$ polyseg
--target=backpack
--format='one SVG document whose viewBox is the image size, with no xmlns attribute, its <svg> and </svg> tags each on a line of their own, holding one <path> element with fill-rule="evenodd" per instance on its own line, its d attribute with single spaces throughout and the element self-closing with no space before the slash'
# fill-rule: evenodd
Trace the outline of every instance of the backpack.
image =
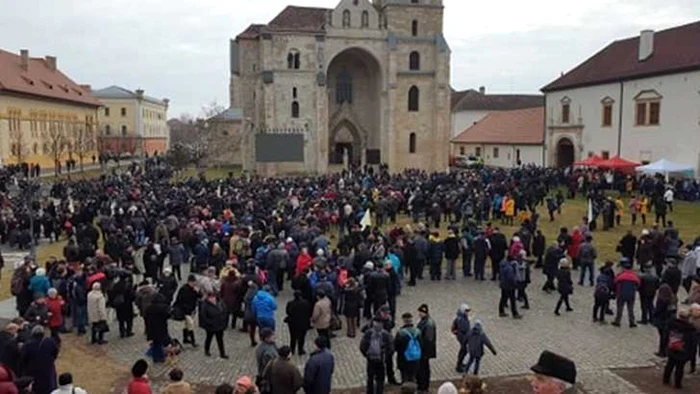
<svg viewBox="0 0 700 394">
<path fill-rule="evenodd" d="M 610 293 L 610 289 L 606 283 L 599 283 L 596 287 L 595 291 L 594 296 L 596 299 L 605 300 L 609 297 Z"/>
<path fill-rule="evenodd" d="M 685 342 L 683 334 L 679 332 L 674 330 L 675 331 L 670 331 L 669 335 L 668 350 L 678 352 L 685 350 Z"/>
<path fill-rule="evenodd" d="M 372 329 L 370 333 L 370 340 L 369 346 L 367 352 L 367 359 L 371 361 L 384 361 L 383 346 L 382 347 L 383 337 L 382 332 Z"/>
<path fill-rule="evenodd" d="M 412 333 L 412 332 L 408 330 L 404 330 L 406 335 L 409 337 L 409 341 L 405 350 L 404 351 L 404 356 L 407 361 L 411 362 L 420 360 L 422 353 L 420 345 L 417 336 Z"/>
<path fill-rule="evenodd" d="M 11 293 L 13 296 L 17 296 L 23 293 L 25 289 L 25 280 L 24 275 L 22 275 L 19 271 L 17 274 L 12 277 L 11 284 Z"/>
</svg>

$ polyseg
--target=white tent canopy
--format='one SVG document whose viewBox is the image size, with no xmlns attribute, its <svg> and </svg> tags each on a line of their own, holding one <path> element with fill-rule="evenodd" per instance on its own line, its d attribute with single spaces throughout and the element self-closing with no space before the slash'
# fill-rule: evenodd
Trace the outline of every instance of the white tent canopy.
<svg viewBox="0 0 700 394">
<path fill-rule="evenodd" d="M 666 175 L 667 179 L 669 174 L 686 173 L 692 173 L 694 170 L 693 166 L 683 164 L 670 161 L 665 159 L 662 159 L 655 162 L 645 165 L 636 167 L 636 171 L 642 172 L 648 174 L 655 174 L 660 173 Z"/>
</svg>

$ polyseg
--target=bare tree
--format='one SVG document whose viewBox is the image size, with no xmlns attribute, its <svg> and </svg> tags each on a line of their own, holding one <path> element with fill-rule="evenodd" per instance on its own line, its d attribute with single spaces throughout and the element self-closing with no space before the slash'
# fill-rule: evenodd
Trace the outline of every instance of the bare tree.
<svg viewBox="0 0 700 394">
<path fill-rule="evenodd" d="M 29 145 L 27 136 L 19 130 L 14 131 L 10 132 L 11 148 L 11 156 L 15 159 L 17 164 L 20 164 L 24 162 L 29 154 Z"/>
<path fill-rule="evenodd" d="M 47 139 L 49 151 L 54 163 L 55 174 L 58 175 L 58 172 L 60 164 L 60 160 L 67 147 L 67 140 L 65 136 L 61 130 L 59 130 L 58 126 L 52 123 L 49 128 L 47 135 Z"/>
<path fill-rule="evenodd" d="M 72 149 L 78 157 L 81 173 L 83 170 L 84 159 L 95 150 L 96 145 L 95 132 L 87 125 L 78 128 L 75 133 L 75 137 L 72 145 Z"/>
<path fill-rule="evenodd" d="M 202 107 L 202 118 L 205 119 L 209 119 L 223 112 L 226 108 L 220 105 L 214 100 L 207 105 Z"/>
</svg>

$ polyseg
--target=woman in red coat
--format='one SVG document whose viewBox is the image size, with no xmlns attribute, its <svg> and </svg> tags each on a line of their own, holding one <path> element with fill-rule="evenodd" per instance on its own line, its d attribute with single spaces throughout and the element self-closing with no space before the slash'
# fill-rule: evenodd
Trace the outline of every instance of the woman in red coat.
<svg viewBox="0 0 700 394">
<path fill-rule="evenodd" d="M 573 269 L 578 269 L 580 263 L 579 254 L 580 247 L 583 241 L 583 235 L 579 229 L 575 228 L 571 236 L 571 242 L 568 248 L 567 252 L 572 260 L 573 264 Z"/>
<path fill-rule="evenodd" d="M 307 247 L 303 247 L 297 259 L 296 264 L 295 275 L 298 275 L 304 272 L 305 269 L 311 265 L 313 259 L 309 253 Z"/>
<path fill-rule="evenodd" d="M 64 322 L 63 317 L 62 310 L 65 303 L 64 299 L 60 296 L 55 288 L 51 288 L 47 291 L 48 295 L 46 302 L 48 309 L 50 313 L 49 324 L 48 323 L 50 329 L 52 338 L 60 345 L 61 341 L 59 335 L 59 333 Z"/>
</svg>

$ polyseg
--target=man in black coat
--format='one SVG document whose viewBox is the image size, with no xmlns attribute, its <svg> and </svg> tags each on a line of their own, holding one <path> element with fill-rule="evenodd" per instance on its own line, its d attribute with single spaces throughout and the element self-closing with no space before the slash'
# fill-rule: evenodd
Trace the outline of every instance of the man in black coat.
<svg viewBox="0 0 700 394">
<path fill-rule="evenodd" d="M 158 293 L 154 297 L 152 302 L 145 311 L 145 315 L 147 335 L 147 339 L 152 342 L 152 359 L 156 363 L 165 361 L 165 357 L 164 348 L 169 345 L 171 341 L 168 330 L 169 308 L 169 304 L 166 298 L 163 294 Z"/>
<path fill-rule="evenodd" d="M 20 350 L 17 335 L 19 328 L 18 324 L 10 323 L 5 328 L 0 334 L 0 363 L 5 365 L 17 375 L 20 371 L 19 368 Z"/>
<path fill-rule="evenodd" d="M 436 358 L 436 328 L 435 323 L 429 314 L 429 309 L 427 304 L 422 304 L 418 309 L 418 313 L 420 318 L 417 327 L 420 330 L 422 351 L 416 378 L 417 384 L 417 388 L 419 392 L 428 392 L 431 375 L 430 360 Z"/>
<path fill-rule="evenodd" d="M 389 295 L 390 280 L 391 280 L 389 275 L 380 264 L 373 272 L 369 274 L 367 285 L 367 298 L 371 301 L 373 313 L 376 313 L 379 308 L 387 303 Z"/>
<path fill-rule="evenodd" d="M 288 302 L 286 308 L 286 315 L 285 322 L 289 325 L 290 339 L 290 348 L 293 355 L 297 349 L 298 351 L 298 355 L 305 355 L 304 345 L 306 334 L 310 327 L 310 321 L 309 316 L 311 316 L 312 309 L 311 305 L 303 296 L 302 292 L 298 290 L 294 292 L 294 299 Z"/>
<path fill-rule="evenodd" d="M 227 326 L 228 315 L 227 310 L 224 304 L 219 302 L 215 293 L 210 293 L 201 305 L 199 319 L 200 327 L 206 331 L 206 337 L 204 347 L 206 357 L 211 356 L 210 349 L 212 338 L 216 337 L 217 344 L 221 358 L 226 359 L 230 358 L 225 353 L 223 337 L 223 333 Z"/>
<path fill-rule="evenodd" d="M 174 305 L 175 314 L 181 315 L 185 322 L 183 330 L 183 345 L 188 343 L 195 347 L 196 347 L 196 341 L 194 333 L 194 315 L 197 308 L 200 296 L 199 294 L 199 290 L 196 285 L 197 281 L 195 276 L 191 274 L 187 278 L 187 283 L 182 286 L 178 292 Z"/>
<path fill-rule="evenodd" d="M 547 279 L 542 289 L 543 291 L 550 292 L 557 289 L 554 285 L 554 278 L 557 276 L 559 263 L 564 256 L 563 250 L 561 248 L 559 242 L 555 242 L 548 248 L 545 254 L 544 264 L 543 269 L 543 273 L 546 275 Z"/>
<path fill-rule="evenodd" d="M 498 279 L 499 273 L 499 265 L 501 261 L 505 258 L 506 252 L 508 248 L 508 242 L 504 234 L 500 232 L 500 228 L 495 228 L 493 233 L 490 238 L 490 246 L 491 244 L 490 254 L 492 265 L 492 275 L 491 280 L 494 281 Z"/>
</svg>

